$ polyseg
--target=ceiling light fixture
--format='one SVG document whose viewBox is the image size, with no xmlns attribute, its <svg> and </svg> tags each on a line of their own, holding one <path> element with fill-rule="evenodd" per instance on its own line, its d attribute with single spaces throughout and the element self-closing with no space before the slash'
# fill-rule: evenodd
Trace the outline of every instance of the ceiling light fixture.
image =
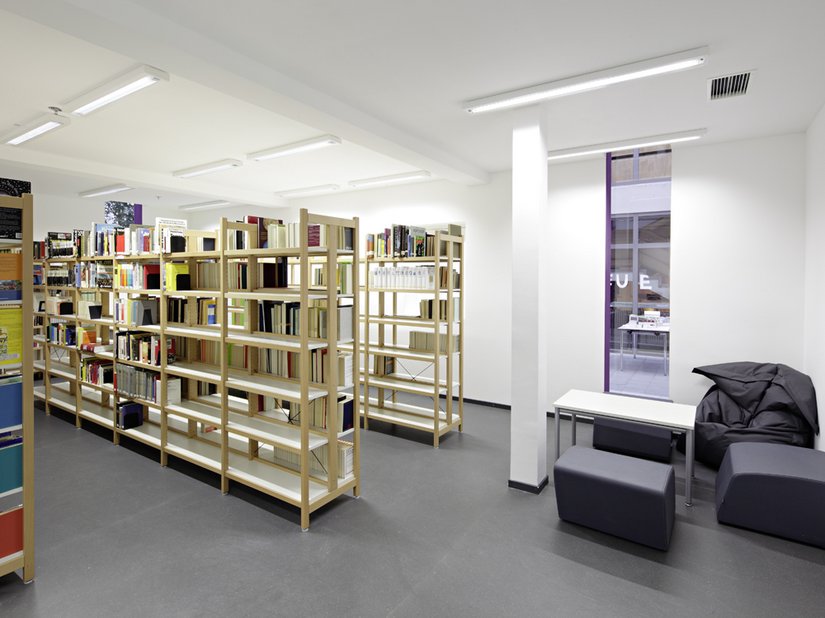
<svg viewBox="0 0 825 618">
<path fill-rule="evenodd" d="M 5 134 L 2 139 L 3 143 L 16 146 L 33 139 L 48 132 L 66 125 L 70 124 L 70 119 L 64 116 L 59 115 L 60 108 L 52 107 L 53 114 L 44 115 L 33 121 L 17 127 Z"/>
<path fill-rule="evenodd" d="M 548 154 L 548 160 L 555 160 L 613 152 L 625 150 L 650 147 L 660 145 L 691 141 L 699 139 L 705 135 L 707 130 L 703 128 L 675 133 L 658 135 L 633 139 L 551 151 Z"/>
<path fill-rule="evenodd" d="M 351 187 L 358 188 L 390 184 L 404 183 L 419 180 L 429 179 L 431 176 L 430 172 L 423 170 L 414 172 L 404 173 L 373 178 L 354 180 L 349 183 Z"/>
<path fill-rule="evenodd" d="M 188 178 L 211 173 L 242 166 L 242 161 L 235 159 L 226 159 L 202 165 L 184 169 L 172 172 L 174 176 L 182 178 Z"/>
<path fill-rule="evenodd" d="M 150 66 L 143 65 L 126 72 L 92 89 L 70 101 L 64 106 L 73 114 L 83 116 L 90 114 L 98 109 L 159 82 L 169 80 L 169 75 L 165 72 Z"/>
<path fill-rule="evenodd" d="M 708 47 L 701 47 L 694 49 L 567 78 L 469 101 L 464 104 L 465 110 L 471 113 L 479 113 L 526 105 L 554 98 L 571 95 L 629 81 L 693 68 L 704 64 L 708 56 Z"/>
<path fill-rule="evenodd" d="M 341 187 L 336 184 L 327 184 L 325 185 L 320 185 L 283 191 L 276 194 L 283 198 L 305 196 L 329 192 L 336 191 Z"/>
<path fill-rule="evenodd" d="M 313 150 L 324 148 L 329 146 L 341 144 L 341 138 L 330 134 L 292 143 L 269 149 L 251 153 L 247 155 L 248 159 L 259 161 L 267 160 Z"/>
<path fill-rule="evenodd" d="M 93 197 L 121 192 L 131 190 L 134 188 L 121 183 L 120 183 L 95 189 L 84 191 L 77 194 L 81 197 Z"/>
<path fill-rule="evenodd" d="M 222 201 L 212 201 L 193 204 L 180 206 L 179 209 L 185 211 L 195 211 L 216 209 L 231 205 L 229 201 Z"/>
</svg>

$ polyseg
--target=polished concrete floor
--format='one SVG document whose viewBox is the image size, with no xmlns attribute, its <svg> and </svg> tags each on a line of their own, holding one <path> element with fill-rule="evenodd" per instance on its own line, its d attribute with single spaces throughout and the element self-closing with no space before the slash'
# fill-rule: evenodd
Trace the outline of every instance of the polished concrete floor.
<svg viewBox="0 0 825 618">
<path fill-rule="evenodd" d="M 713 504 L 713 472 L 698 466 L 694 506 L 687 509 L 677 497 L 677 521 L 669 553 L 664 553 L 558 521 L 552 484 L 539 496 L 508 488 L 508 412 L 498 409 L 467 405 L 465 434 L 453 434 L 435 451 L 423 435 L 385 428 L 363 432 L 363 498 L 342 498 L 313 516 L 311 531 L 301 533 L 295 512 L 236 489 L 222 497 L 211 479 L 180 463 L 164 470 L 146 453 L 112 445 L 101 437 L 36 410 L 37 579 L 26 587 L 14 574 L 0 579 L 0 616 L 94 617 L 99 616 L 664 616 L 821 616 L 825 614 L 825 551 L 716 523 Z M 677 493 L 683 493 L 683 464 L 676 456 Z M 580 444 L 589 443 L 589 425 L 580 428 Z M 548 445 L 552 445 L 553 420 L 548 417 Z M 569 422 L 563 421 L 564 437 L 569 436 Z"/>
</svg>

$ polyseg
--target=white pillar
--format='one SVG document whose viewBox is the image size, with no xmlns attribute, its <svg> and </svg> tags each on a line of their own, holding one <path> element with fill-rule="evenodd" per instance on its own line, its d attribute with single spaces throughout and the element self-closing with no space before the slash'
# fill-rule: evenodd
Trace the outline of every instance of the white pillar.
<svg viewBox="0 0 825 618">
<path fill-rule="evenodd" d="M 512 194 L 512 324 L 511 391 L 510 486 L 537 493 L 547 484 L 547 384 L 546 289 L 549 282 L 545 281 L 546 237 L 548 214 L 548 173 L 546 131 L 543 109 L 539 106 L 532 106 L 514 112 Z"/>
</svg>

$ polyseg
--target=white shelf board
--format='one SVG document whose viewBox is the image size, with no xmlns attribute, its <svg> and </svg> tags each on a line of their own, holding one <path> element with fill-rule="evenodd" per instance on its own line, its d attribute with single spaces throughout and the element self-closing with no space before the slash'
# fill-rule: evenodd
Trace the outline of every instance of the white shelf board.
<svg viewBox="0 0 825 618">
<path fill-rule="evenodd" d="M 133 428 L 123 430 L 119 430 L 122 434 L 155 448 L 161 449 L 161 430 L 159 426 L 145 422 L 141 425 Z"/>
<path fill-rule="evenodd" d="M 299 402 L 301 398 L 301 387 L 299 383 L 260 374 L 249 374 L 242 370 L 230 370 L 227 382 L 228 387 L 282 399 Z M 315 387 L 308 387 L 308 397 L 311 401 L 326 395 L 328 391 Z"/>
<path fill-rule="evenodd" d="M 221 473 L 220 452 L 220 448 L 214 444 L 193 438 L 187 436 L 174 431 L 167 431 L 167 443 L 165 447 L 166 452 L 217 473 Z"/>
<path fill-rule="evenodd" d="M 300 339 L 295 337 L 284 335 L 265 333 L 237 333 L 228 335 L 226 341 L 228 343 L 292 351 L 301 351 Z M 328 347 L 326 343 L 318 341 L 310 340 L 307 347 L 311 350 Z"/>
<path fill-rule="evenodd" d="M 301 433 L 300 426 L 292 426 L 268 421 L 238 413 L 230 413 L 227 430 L 244 436 L 249 439 L 255 440 L 276 446 L 287 448 L 296 451 L 300 451 L 301 445 Z M 309 449 L 313 450 L 327 444 L 328 439 L 313 433 L 309 433 Z"/>
<path fill-rule="evenodd" d="M 183 400 L 180 404 L 167 405 L 165 409 L 167 413 L 176 414 L 195 421 L 211 425 L 221 425 L 221 409 L 197 401 L 187 400 Z"/>
<path fill-rule="evenodd" d="M 298 506 L 301 504 L 301 476 L 281 469 L 236 453 L 229 453 L 229 467 L 227 471 L 227 476 L 232 479 Z M 327 486 L 310 478 L 309 483 L 309 501 L 312 502 L 328 494 Z"/>
<path fill-rule="evenodd" d="M 221 374 L 219 368 L 214 366 L 198 363 L 194 363 L 178 361 L 174 363 L 168 364 L 166 369 L 168 374 L 203 381 L 217 383 L 221 383 Z"/>
<path fill-rule="evenodd" d="M 384 376 L 374 376 L 370 375 L 368 379 L 370 387 L 387 389 L 397 391 L 432 397 L 435 395 L 435 389 L 433 384 L 422 384 L 410 380 L 400 379 Z M 446 390 L 443 386 L 438 389 L 438 394 L 446 394 Z M 361 383 L 365 385 L 366 381 L 362 373 Z"/>
<path fill-rule="evenodd" d="M 221 332 L 219 328 L 199 327 L 190 327 L 168 326 L 164 329 L 167 336 L 179 336 L 202 339 L 214 341 L 219 341 L 221 337 Z"/>
</svg>

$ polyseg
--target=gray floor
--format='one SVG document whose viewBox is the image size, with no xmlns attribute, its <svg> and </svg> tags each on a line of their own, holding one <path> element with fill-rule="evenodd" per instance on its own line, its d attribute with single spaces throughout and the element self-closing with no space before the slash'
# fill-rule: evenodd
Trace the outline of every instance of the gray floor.
<svg viewBox="0 0 825 618">
<path fill-rule="evenodd" d="M 363 498 L 343 498 L 314 516 L 310 532 L 300 533 L 296 514 L 235 490 L 225 497 L 207 483 L 171 468 L 163 469 L 152 459 L 37 411 L 37 580 L 27 587 L 13 574 L 0 579 L 0 615 L 5 616 L 396 616 L 822 616 L 825 611 L 825 551 L 715 523 L 712 473 L 699 465 L 695 506 L 688 510 L 678 499 L 677 522 L 670 551 L 663 553 L 558 521 L 552 484 L 539 497 L 508 488 L 508 412 L 468 404 L 465 434 L 449 436 L 438 451 L 411 433 L 390 430 L 363 432 Z M 683 493 L 681 459 L 677 463 L 677 493 Z M 580 444 L 589 443 L 589 426 L 580 430 Z M 548 444 L 552 444 L 552 419 L 548 419 Z"/>
<path fill-rule="evenodd" d="M 637 354 L 637 358 L 633 358 L 632 352 L 626 352 L 620 368 L 619 353 L 611 353 L 610 360 L 610 391 L 614 393 L 637 395 L 654 398 L 669 399 L 669 378 L 664 372 L 664 361 L 661 354 L 657 355 Z"/>
</svg>

